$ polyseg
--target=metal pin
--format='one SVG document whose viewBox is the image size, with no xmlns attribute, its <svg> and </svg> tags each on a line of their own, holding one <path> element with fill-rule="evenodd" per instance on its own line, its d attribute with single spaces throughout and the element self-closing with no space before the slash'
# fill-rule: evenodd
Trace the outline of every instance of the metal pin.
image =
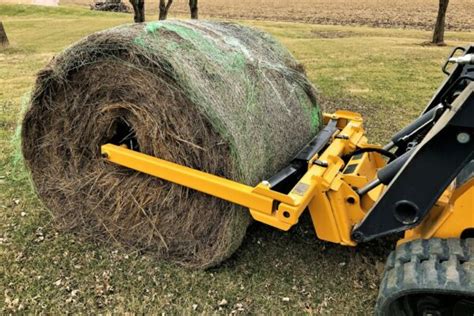
<svg viewBox="0 0 474 316">
<path fill-rule="evenodd" d="M 261 184 L 267 187 L 271 187 L 271 184 L 266 180 L 264 180 L 260 183 L 263 183 Z"/>
</svg>

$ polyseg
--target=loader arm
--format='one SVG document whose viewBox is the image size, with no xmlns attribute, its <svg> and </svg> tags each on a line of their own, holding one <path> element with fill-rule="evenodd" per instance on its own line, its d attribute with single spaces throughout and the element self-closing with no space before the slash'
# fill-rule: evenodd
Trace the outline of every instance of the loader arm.
<svg viewBox="0 0 474 316">
<path fill-rule="evenodd" d="M 471 82 L 456 99 L 454 103 L 440 109 L 441 113 L 439 118 L 420 143 L 405 153 L 408 157 L 377 202 L 367 215 L 354 229 L 351 237 L 358 242 L 365 241 L 394 232 L 404 231 L 419 224 L 425 217 L 449 185 L 474 157 L 474 82 Z"/>
</svg>

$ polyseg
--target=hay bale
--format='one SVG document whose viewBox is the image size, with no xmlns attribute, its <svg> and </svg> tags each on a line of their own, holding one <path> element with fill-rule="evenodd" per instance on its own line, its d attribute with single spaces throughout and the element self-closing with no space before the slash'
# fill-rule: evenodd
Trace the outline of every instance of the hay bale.
<svg viewBox="0 0 474 316">
<path fill-rule="evenodd" d="M 184 165 L 254 185 L 280 168 L 316 133 L 321 123 L 321 114 L 316 102 L 314 90 L 298 64 L 289 53 L 265 33 L 235 24 L 199 21 L 166 21 L 137 25 L 126 25 L 93 34 L 68 48 L 39 73 L 30 106 L 22 124 L 22 151 L 38 194 L 55 216 L 61 228 L 76 231 L 95 239 L 118 241 L 123 244 L 153 251 L 159 257 L 191 267 L 210 267 L 230 256 L 240 244 L 250 221 L 248 212 L 240 207 L 182 187 L 108 163 L 100 155 L 100 144 L 127 138 L 142 152 Z"/>
</svg>

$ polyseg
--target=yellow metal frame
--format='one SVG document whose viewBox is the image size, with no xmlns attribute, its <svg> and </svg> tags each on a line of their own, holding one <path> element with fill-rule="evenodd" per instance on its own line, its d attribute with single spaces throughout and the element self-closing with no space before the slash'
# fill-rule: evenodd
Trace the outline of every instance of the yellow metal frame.
<svg viewBox="0 0 474 316">
<path fill-rule="evenodd" d="M 148 174 L 243 206 L 249 209 L 251 216 L 258 221 L 286 231 L 296 224 L 303 211 L 309 209 L 318 238 L 336 243 L 353 246 L 357 244 L 350 238 L 352 227 L 359 223 L 384 190 L 383 184 L 360 198 L 356 191 L 375 178 L 377 170 L 385 165 L 385 161 L 377 152 L 370 152 L 352 157 L 346 166 L 341 157 L 352 152 L 356 149 L 377 146 L 367 143 L 362 118 L 359 114 L 347 111 L 338 111 L 333 114 L 324 114 L 324 124 L 336 119 L 338 129 L 326 150 L 320 155 L 315 155 L 309 162 L 308 169 L 305 174 L 287 195 L 273 191 L 264 181 L 253 187 L 204 172 L 111 144 L 104 144 L 101 149 L 102 153 L 110 162 Z M 455 204 L 451 198 L 456 194 L 448 190 L 438 204 L 443 206 L 431 214 L 438 214 L 436 230 L 429 220 L 436 215 L 431 215 L 425 220 L 426 224 L 407 232 L 406 239 L 423 238 L 427 236 L 448 235 L 453 232 L 451 228 L 447 234 L 443 228 L 449 220 L 447 214 L 458 208 L 465 194 L 459 193 Z M 463 227 L 455 227 L 458 231 Z M 323 163 L 315 164 L 316 160 Z M 474 196 L 471 188 L 470 195 Z"/>
<path fill-rule="evenodd" d="M 472 178 L 461 186 L 457 188 L 455 182 L 446 190 L 423 221 L 416 227 L 405 232 L 404 238 L 399 241 L 399 244 L 417 239 L 442 238 L 460 238 L 463 232 L 469 229 L 474 233 L 474 178 Z"/>
</svg>

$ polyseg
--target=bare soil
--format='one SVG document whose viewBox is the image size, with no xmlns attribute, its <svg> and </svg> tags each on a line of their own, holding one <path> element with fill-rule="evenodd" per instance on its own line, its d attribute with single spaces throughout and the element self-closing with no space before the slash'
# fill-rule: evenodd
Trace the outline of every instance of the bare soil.
<svg viewBox="0 0 474 316">
<path fill-rule="evenodd" d="M 200 0 L 200 12 L 205 15 L 227 18 L 286 21 L 336 25 L 364 25 L 378 27 L 411 28 L 429 30 L 433 28 L 438 10 L 438 0 L 396 0 L 392 1 L 368 0 L 349 1 L 345 0 L 300 0 L 296 1 L 272 0 L 242 0 L 238 1 L 218 0 Z M 474 0 L 455 0 L 449 4 L 446 21 L 446 30 L 470 31 L 474 29 L 474 20 L 471 15 L 474 10 Z M 187 14 L 186 1 L 178 1 L 172 11 Z M 149 10 L 157 7 L 150 1 Z"/>
<path fill-rule="evenodd" d="M 199 13 L 202 18 L 212 17 L 228 19 L 244 19 L 301 22 L 314 24 L 367 26 L 389 28 L 403 28 L 433 30 L 438 9 L 438 0 L 395 0 L 391 1 L 373 0 L 300 0 L 296 1 L 274 0 L 241 0 L 237 1 L 221 0 L 199 0 Z M 474 31 L 474 20 L 471 15 L 474 10 L 474 0 L 457 0 L 450 2 L 447 12 L 446 31 Z M 169 16 L 189 14 L 188 1 L 184 0 L 176 0 L 172 5 Z M 158 0 L 147 0 L 145 6 L 149 19 L 156 19 L 158 12 Z M 77 5 L 90 7 L 94 0 L 58 0 L 61 5 Z M 55 0 L 1 0 L 0 3 L 32 4 L 32 2 L 45 1 L 49 2 Z M 124 3 L 130 6 L 128 1 L 124 0 Z"/>
</svg>

